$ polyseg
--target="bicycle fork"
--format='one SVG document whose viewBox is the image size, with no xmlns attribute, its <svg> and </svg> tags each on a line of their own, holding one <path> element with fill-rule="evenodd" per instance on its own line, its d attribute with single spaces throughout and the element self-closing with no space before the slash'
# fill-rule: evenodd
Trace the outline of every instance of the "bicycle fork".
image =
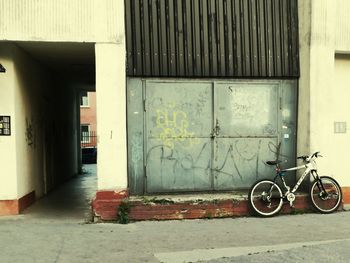
<svg viewBox="0 0 350 263">
<path fill-rule="evenodd" d="M 312 169 L 311 174 L 316 182 L 317 182 L 316 184 L 318 189 L 320 192 L 321 193 L 326 193 L 326 189 L 325 189 L 323 184 L 318 175 L 316 170 L 313 170 Z"/>
<path fill-rule="evenodd" d="M 319 194 L 322 199 L 325 198 L 325 200 L 328 196 L 328 194 L 323 184 L 318 175 L 316 170 L 312 170 L 311 173 L 313 177 L 316 182 L 316 185 L 320 193 Z M 310 194 L 312 194 L 311 192 Z"/>
</svg>

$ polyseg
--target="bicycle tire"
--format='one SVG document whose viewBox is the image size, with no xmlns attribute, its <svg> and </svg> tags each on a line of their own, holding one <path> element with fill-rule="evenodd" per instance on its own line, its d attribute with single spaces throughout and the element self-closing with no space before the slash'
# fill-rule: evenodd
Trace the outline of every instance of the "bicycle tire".
<svg viewBox="0 0 350 263">
<path fill-rule="evenodd" d="M 327 176 L 322 176 L 318 178 L 320 179 L 315 180 L 312 185 L 310 189 L 310 199 L 313 206 L 316 210 L 322 213 L 326 214 L 331 213 L 337 210 L 341 204 L 342 196 L 342 192 L 340 187 L 337 181 L 331 177 Z M 321 182 L 324 188 L 326 192 L 325 194 L 320 184 Z"/>
<path fill-rule="evenodd" d="M 251 188 L 248 196 L 250 207 L 254 210 L 255 214 L 264 217 L 270 217 L 276 214 L 281 210 L 283 203 L 283 196 L 282 191 L 276 183 L 271 180 L 267 179 L 262 179 L 264 180 L 257 181 Z M 271 190 L 270 196 L 266 193 Z M 263 211 L 266 209 L 268 211 Z"/>
</svg>

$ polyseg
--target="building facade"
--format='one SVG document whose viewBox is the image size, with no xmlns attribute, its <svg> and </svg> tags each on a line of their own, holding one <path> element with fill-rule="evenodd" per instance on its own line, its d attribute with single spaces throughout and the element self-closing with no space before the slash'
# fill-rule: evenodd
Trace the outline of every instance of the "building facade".
<svg viewBox="0 0 350 263">
<path fill-rule="evenodd" d="M 4 183 L 0 188 L 0 214 L 17 213 L 63 180 L 54 168 L 64 163 L 64 175 L 70 177 L 79 171 L 79 101 L 76 90 L 96 90 L 98 145 L 98 190 L 95 200 L 95 214 L 100 215 L 105 208 L 103 204 L 113 201 L 116 206 L 126 195 L 137 195 L 238 190 L 248 188 L 257 178 L 268 177 L 272 171 L 262 161 L 280 156 L 286 160 L 286 166 L 294 166 L 297 156 L 320 150 L 327 158 L 319 159 L 320 172 L 335 177 L 343 188 L 345 204 L 349 203 L 350 178 L 344 173 L 348 157 L 345 148 L 348 143 L 347 89 L 350 45 L 347 12 L 350 6 L 346 0 L 238 1 L 233 0 L 189 1 L 111 1 L 49 1 L 26 2 L 5 0 L 0 2 L 0 62 L 7 70 L 0 74 L 0 115 L 11 117 L 11 136 L 0 136 L 0 157 L 5 174 L 0 174 Z M 56 113 L 55 104 L 64 105 L 64 110 Z"/>
<path fill-rule="evenodd" d="M 96 106 L 96 96 L 95 92 L 80 91 L 80 129 L 81 133 L 80 134 L 81 148 L 91 148 L 89 147 L 97 148 L 97 137 Z"/>
<path fill-rule="evenodd" d="M 98 189 L 127 189 L 126 127 L 125 64 L 123 60 L 125 52 L 124 19 L 124 3 L 120 1 L 93 1 L 49 1 L 30 2 L 12 1 L 0 1 L 1 21 L 1 44 L 0 51 L 1 63 L 6 69 L 6 73 L 1 73 L 1 114 L 11 117 L 11 136 L 1 137 L 0 142 L 2 168 L 1 179 L 3 183 L 0 190 L 1 214 L 16 214 L 35 200 L 68 178 L 79 172 L 79 148 L 80 144 L 79 103 L 78 90 L 96 90 L 97 115 L 99 135 Z M 35 149 L 31 139 L 35 137 Z"/>
<path fill-rule="evenodd" d="M 128 115 L 129 191 L 133 194 L 143 194 L 167 192 L 217 191 L 247 189 L 259 178 L 272 177 L 271 168 L 264 164 L 263 160 L 275 159 L 282 155 L 287 165 L 295 164 L 297 86 L 299 75 L 298 16 L 297 1 L 151 1 L 126 1 L 127 72 Z"/>
</svg>

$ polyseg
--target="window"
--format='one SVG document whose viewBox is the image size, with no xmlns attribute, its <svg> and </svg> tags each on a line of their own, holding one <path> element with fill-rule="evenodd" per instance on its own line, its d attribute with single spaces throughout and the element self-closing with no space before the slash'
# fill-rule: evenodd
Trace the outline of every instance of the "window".
<svg viewBox="0 0 350 263">
<path fill-rule="evenodd" d="M 81 143 L 90 143 L 90 126 L 86 124 L 82 124 L 81 127 Z"/>
<path fill-rule="evenodd" d="M 81 91 L 80 96 L 80 106 L 83 107 L 88 107 L 89 105 L 89 101 L 88 92 L 86 91 Z"/>
</svg>

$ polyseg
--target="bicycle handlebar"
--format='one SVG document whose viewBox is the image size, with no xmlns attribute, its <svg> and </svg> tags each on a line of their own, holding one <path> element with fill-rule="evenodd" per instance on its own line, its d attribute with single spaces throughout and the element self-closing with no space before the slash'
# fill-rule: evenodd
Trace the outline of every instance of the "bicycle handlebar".
<svg viewBox="0 0 350 263">
<path fill-rule="evenodd" d="M 311 155 L 311 157 L 306 155 L 296 157 L 298 158 L 296 159 L 304 159 L 302 160 L 307 161 L 308 159 L 312 159 L 314 157 L 318 158 L 319 157 L 323 157 L 322 154 L 321 156 L 319 151 L 316 152 Z"/>
<path fill-rule="evenodd" d="M 322 155 L 321 156 L 319 151 L 318 151 L 314 153 L 313 153 L 311 157 L 311 158 L 316 157 L 316 158 L 320 157 L 324 157 Z"/>
<path fill-rule="evenodd" d="M 298 156 L 297 159 L 301 159 L 305 160 L 310 156 Z"/>
</svg>

